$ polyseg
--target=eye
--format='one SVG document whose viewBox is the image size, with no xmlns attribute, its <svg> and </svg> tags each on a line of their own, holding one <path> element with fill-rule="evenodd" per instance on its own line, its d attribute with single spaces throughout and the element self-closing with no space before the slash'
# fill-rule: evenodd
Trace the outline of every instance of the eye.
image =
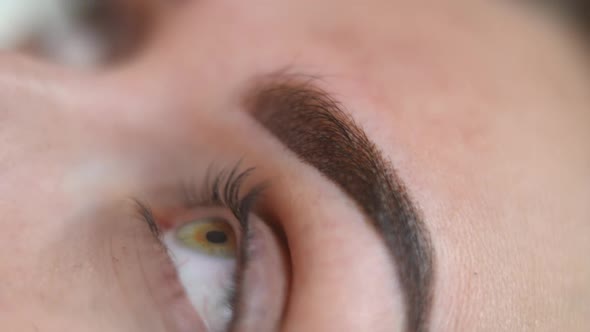
<svg viewBox="0 0 590 332">
<path fill-rule="evenodd" d="M 207 255 L 215 257 L 235 258 L 236 254 L 236 236 L 232 228 L 228 222 L 221 218 L 205 218 L 203 219 L 190 222 L 180 227 L 175 233 L 175 237 L 180 243 L 188 248 Z"/>
<path fill-rule="evenodd" d="M 233 292 L 236 287 L 235 275 L 238 267 L 239 254 L 237 250 L 238 232 L 237 221 L 221 208 L 207 208 L 179 218 L 180 222 L 162 234 L 162 240 L 166 247 L 175 266 L 178 278 L 185 291 L 188 300 L 199 315 L 210 332 L 224 332 L 228 327 L 233 315 L 232 300 Z M 224 212 L 228 216 L 221 216 Z M 184 218 L 190 221 L 183 222 Z"/>
<path fill-rule="evenodd" d="M 262 186 L 249 186 L 249 190 L 241 190 L 251 169 L 241 173 L 234 169 L 213 178 L 210 185 L 182 187 L 181 194 L 159 194 L 151 200 L 154 210 L 138 200 L 138 211 L 165 249 L 164 260 L 154 265 L 155 273 L 152 294 L 165 294 L 156 298 L 164 314 L 174 326 L 183 326 L 182 331 L 213 332 L 240 331 L 270 331 L 279 329 L 286 298 L 289 280 L 285 247 L 269 223 L 258 217 L 253 208 L 255 199 L 260 193 Z M 187 326 L 186 321 L 197 322 L 201 328 L 191 325 Z M 202 187 L 204 192 L 199 194 L 195 189 Z M 164 201 L 163 196 L 172 198 Z M 176 317 L 183 317 L 181 323 Z"/>
</svg>

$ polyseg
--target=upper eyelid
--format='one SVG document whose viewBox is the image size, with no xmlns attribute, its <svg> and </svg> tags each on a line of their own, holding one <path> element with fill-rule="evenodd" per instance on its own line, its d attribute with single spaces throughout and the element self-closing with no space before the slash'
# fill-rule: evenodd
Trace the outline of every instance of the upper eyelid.
<svg viewBox="0 0 590 332">
<path fill-rule="evenodd" d="M 162 221 L 152 208 L 153 205 L 160 213 L 163 201 L 166 201 L 164 211 L 171 206 L 185 211 L 205 207 L 224 207 L 230 210 L 239 223 L 240 228 L 247 228 L 248 216 L 268 186 L 268 181 L 258 181 L 251 185 L 245 183 L 255 173 L 256 167 L 241 168 L 241 161 L 230 168 L 214 169 L 213 165 L 209 167 L 203 181 L 199 181 L 192 177 L 187 180 L 177 181 L 172 190 L 158 191 L 159 196 L 168 196 L 166 200 L 150 198 L 134 198 L 130 199 L 134 203 L 136 213 L 142 218 L 156 237 L 160 235 Z"/>
<path fill-rule="evenodd" d="M 198 186 L 193 182 L 185 182 L 182 187 L 185 200 L 186 207 L 190 208 L 202 206 L 225 206 L 229 208 L 241 224 L 247 222 L 247 216 L 257 198 L 259 198 L 267 186 L 267 182 L 262 182 L 255 185 L 244 193 L 243 189 L 246 181 L 257 169 L 253 167 L 242 169 L 240 161 L 230 169 L 222 169 L 212 176 L 211 168 L 208 169 L 202 190 L 197 190 Z"/>
</svg>

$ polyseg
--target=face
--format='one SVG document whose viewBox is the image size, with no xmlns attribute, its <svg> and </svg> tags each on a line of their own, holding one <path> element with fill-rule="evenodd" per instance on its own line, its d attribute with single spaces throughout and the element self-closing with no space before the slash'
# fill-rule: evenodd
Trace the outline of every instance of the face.
<svg viewBox="0 0 590 332">
<path fill-rule="evenodd" d="M 560 25 L 527 8 L 501 3 L 459 3 L 415 4 L 386 1 L 345 5 L 341 1 L 241 2 L 185 2 L 162 10 L 148 43 L 125 62 L 101 72 L 81 72 L 5 54 L 0 61 L 0 210 L 2 214 L 0 240 L 0 326 L 7 331 L 520 331 L 584 331 L 590 326 L 590 145 L 590 74 L 576 40 Z"/>
</svg>

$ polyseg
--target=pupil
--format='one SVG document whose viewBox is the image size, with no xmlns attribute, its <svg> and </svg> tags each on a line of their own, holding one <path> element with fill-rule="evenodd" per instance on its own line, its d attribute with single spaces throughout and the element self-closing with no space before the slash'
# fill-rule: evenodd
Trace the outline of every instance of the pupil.
<svg viewBox="0 0 590 332">
<path fill-rule="evenodd" d="M 227 236 L 224 232 L 220 231 L 210 231 L 206 233 L 206 237 L 209 242 L 216 244 L 221 244 L 226 242 L 227 240 Z"/>
</svg>

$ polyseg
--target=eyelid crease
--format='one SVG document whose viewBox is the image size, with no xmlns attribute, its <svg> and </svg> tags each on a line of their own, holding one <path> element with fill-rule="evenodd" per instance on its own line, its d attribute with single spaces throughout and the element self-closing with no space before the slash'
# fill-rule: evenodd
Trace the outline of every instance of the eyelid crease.
<svg viewBox="0 0 590 332">
<path fill-rule="evenodd" d="M 232 318 L 228 325 L 228 330 L 233 331 L 239 318 L 242 299 L 244 276 L 248 263 L 252 258 L 252 252 L 249 245 L 252 241 L 250 240 L 253 235 L 250 230 L 248 217 L 260 197 L 268 186 L 268 182 L 261 182 L 255 185 L 242 195 L 244 185 L 249 176 L 256 170 L 253 166 L 240 171 L 242 162 L 238 162 L 232 169 L 223 169 L 213 176 L 210 166 L 205 177 L 204 185 L 199 187 L 194 180 L 182 182 L 180 186 L 185 208 L 190 209 L 202 207 L 223 207 L 228 208 L 237 220 L 241 238 L 236 268 L 233 277 L 233 287 L 227 290 L 227 306 L 232 312 Z M 159 244 L 164 246 L 161 237 L 162 231 L 150 206 L 146 203 L 137 199 L 132 199 L 136 206 L 136 212 L 147 225 Z"/>
</svg>

